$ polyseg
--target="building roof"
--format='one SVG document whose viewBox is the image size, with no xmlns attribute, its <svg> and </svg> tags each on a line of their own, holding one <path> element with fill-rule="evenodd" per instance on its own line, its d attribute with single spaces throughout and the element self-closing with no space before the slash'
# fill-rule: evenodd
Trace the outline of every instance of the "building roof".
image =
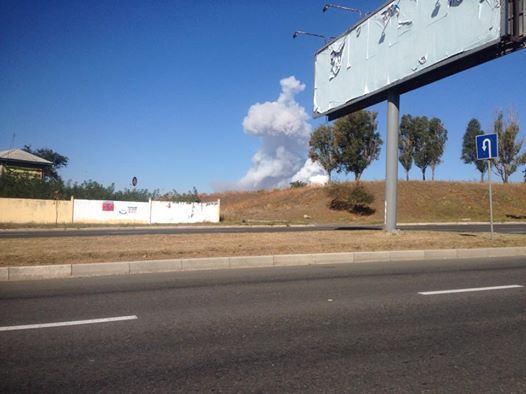
<svg viewBox="0 0 526 394">
<path fill-rule="evenodd" d="M 0 151 L 0 161 L 15 161 L 45 165 L 52 165 L 53 163 L 40 157 L 27 152 L 20 149 L 13 149 L 9 150 Z"/>
</svg>

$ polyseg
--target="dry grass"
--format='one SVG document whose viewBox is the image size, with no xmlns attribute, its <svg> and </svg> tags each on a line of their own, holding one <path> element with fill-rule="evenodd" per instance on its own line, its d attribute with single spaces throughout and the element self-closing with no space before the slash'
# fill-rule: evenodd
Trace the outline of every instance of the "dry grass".
<svg viewBox="0 0 526 394">
<path fill-rule="evenodd" d="M 156 235 L 58 238 L 0 239 L 0 266 L 100 262 L 158 259 L 207 257 L 265 255 L 308 253 L 427 249 L 526 246 L 526 235 L 518 235 L 498 234 L 492 242 L 487 233 L 468 234 L 433 232 L 405 232 L 395 235 L 390 235 L 380 231 L 325 231 L 319 232 L 265 233 L 198 235 Z"/>
<path fill-rule="evenodd" d="M 330 200 L 324 187 L 312 187 L 252 192 L 231 192 L 207 196 L 212 200 L 221 198 L 221 212 L 226 223 L 310 223 L 382 223 L 384 212 L 384 182 L 362 182 L 374 196 L 375 200 L 371 207 L 376 211 L 371 216 L 358 216 L 345 212 L 329 210 L 328 205 Z M 398 222 L 447 222 L 470 221 L 489 221 L 488 190 L 487 184 L 471 182 L 417 181 L 400 181 L 398 188 Z M 526 184 L 495 184 L 493 188 L 494 213 L 496 221 L 509 221 L 516 217 L 526 217 Z M 310 217 L 305 220 L 304 215 Z"/>
<path fill-rule="evenodd" d="M 318 232 L 194 235 L 165 235 L 16 239 L 0 239 L 0 265 L 52 264 L 221 256 L 338 252 L 389 250 L 526 246 L 526 235 L 497 235 L 495 241 L 490 241 L 487 234 L 472 234 L 468 236 L 456 233 L 408 232 L 395 236 L 378 231 L 334 231 L 330 232 Z M 221 199 L 221 211 L 226 223 L 383 223 L 384 182 L 362 182 L 375 197 L 372 207 L 376 212 L 369 216 L 358 216 L 345 212 L 329 210 L 328 205 L 330 200 L 324 187 L 314 187 L 252 192 L 233 192 L 205 196 L 209 200 Z M 486 184 L 462 182 L 440 182 L 400 181 L 399 185 L 398 206 L 398 222 L 435 222 L 488 221 L 488 193 Z M 511 220 L 515 217 L 526 217 L 526 184 L 495 184 L 494 189 L 494 214 L 497 221 Z"/>
</svg>

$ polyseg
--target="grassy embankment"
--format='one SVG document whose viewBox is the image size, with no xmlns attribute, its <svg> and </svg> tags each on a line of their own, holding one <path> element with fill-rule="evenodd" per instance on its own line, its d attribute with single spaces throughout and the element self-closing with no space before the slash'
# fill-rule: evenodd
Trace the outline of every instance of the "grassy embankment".
<svg viewBox="0 0 526 394">
<path fill-rule="evenodd" d="M 375 201 L 371 206 L 375 212 L 369 216 L 358 216 L 346 212 L 330 210 L 328 206 L 330 199 L 324 187 L 307 187 L 295 189 L 249 192 L 232 192 L 216 194 L 207 197 L 211 200 L 221 198 L 221 213 L 225 223 L 354 223 L 370 224 L 383 222 L 384 208 L 384 182 L 362 182 L 375 197 Z M 431 222 L 472 222 L 489 220 L 488 184 L 461 182 L 443 182 L 400 181 L 398 189 L 398 223 Z M 493 184 L 494 217 L 496 221 L 515 221 L 519 218 L 526 219 L 526 184 Z"/>
</svg>

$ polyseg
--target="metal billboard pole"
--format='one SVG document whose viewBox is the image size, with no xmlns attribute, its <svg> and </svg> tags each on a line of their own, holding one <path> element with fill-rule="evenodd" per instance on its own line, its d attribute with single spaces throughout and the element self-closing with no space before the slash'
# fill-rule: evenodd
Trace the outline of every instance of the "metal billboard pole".
<svg viewBox="0 0 526 394">
<path fill-rule="evenodd" d="M 385 194 L 385 215 L 384 230 L 388 232 L 393 232 L 396 230 L 397 206 L 397 192 L 398 170 L 398 150 L 399 128 L 399 108 L 400 96 L 398 92 L 391 90 L 388 94 L 387 128 L 386 167 Z"/>
</svg>

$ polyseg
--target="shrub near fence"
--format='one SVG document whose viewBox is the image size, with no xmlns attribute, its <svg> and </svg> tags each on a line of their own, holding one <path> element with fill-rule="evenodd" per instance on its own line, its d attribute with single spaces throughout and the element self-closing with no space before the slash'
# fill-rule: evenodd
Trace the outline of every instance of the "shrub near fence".
<svg viewBox="0 0 526 394">
<path fill-rule="evenodd" d="M 220 219 L 220 202 L 206 203 L 192 203 L 159 201 L 139 202 L 95 200 L 72 200 L 68 201 L 0 198 L 0 223 L 64 224 L 79 223 L 134 224 L 149 224 L 156 223 L 160 224 L 193 223 L 218 223 Z"/>
</svg>

